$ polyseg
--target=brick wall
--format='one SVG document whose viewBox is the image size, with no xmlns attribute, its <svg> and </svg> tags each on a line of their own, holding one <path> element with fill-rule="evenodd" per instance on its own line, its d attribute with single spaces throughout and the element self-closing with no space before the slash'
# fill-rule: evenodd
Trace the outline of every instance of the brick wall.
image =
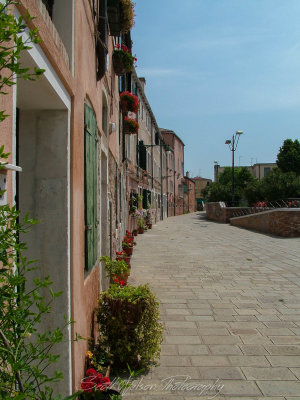
<svg viewBox="0 0 300 400">
<path fill-rule="evenodd" d="M 207 219 L 223 223 L 229 223 L 230 220 L 236 212 L 243 212 L 249 209 L 248 207 L 240 208 L 242 207 L 221 207 L 220 202 L 211 202 L 205 204 L 206 217 Z"/>
<path fill-rule="evenodd" d="M 256 214 L 249 215 L 241 217 L 231 218 L 230 223 L 232 225 L 244 228 L 261 232 L 273 234 L 278 236 L 287 237 L 300 237 L 300 209 L 276 209 L 263 212 Z"/>
</svg>

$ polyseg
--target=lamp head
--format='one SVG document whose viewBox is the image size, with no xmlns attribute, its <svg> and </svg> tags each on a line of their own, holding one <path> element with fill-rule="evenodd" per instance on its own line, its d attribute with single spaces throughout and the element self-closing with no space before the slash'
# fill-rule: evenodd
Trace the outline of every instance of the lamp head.
<svg viewBox="0 0 300 400">
<path fill-rule="evenodd" d="M 243 134 L 243 131 L 238 130 L 237 132 L 236 130 L 236 135 L 240 135 Z"/>
<path fill-rule="evenodd" d="M 229 144 L 227 145 L 231 144 L 231 140 L 227 140 L 226 139 L 225 144 Z"/>
</svg>

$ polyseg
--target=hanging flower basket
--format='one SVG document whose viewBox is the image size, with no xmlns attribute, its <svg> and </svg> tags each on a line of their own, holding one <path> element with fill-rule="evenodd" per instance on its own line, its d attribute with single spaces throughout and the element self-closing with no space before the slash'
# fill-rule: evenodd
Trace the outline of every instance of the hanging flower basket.
<svg viewBox="0 0 300 400">
<path fill-rule="evenodd" d="M 134 20 L 135 14 L 134 10 L 135 4 L 131 1 L 133 0 L 121 0 L 120 6 L 121 10 L 121 33 L 126 33 L 130 31 L 134 25 Z"/>
<path fill-rule="evenodd" d="M 139 125 L 137 121 L 136 120 L 131 118 L 125 117 L 125 133 L 128 134 L 135 134 L 137 133 L 139 129 Z"/>
<path fill-rule="evenodd" d="M 125 115 L 128 111 L 132 112 L 137 113 L 139 109 L 139 101 L 138 97 L 131 93 L 127 91 L 126 92 L 122 92 L 120 95 L 120 102 L 122 111 Z"/>
<path fill-rule="evenodd" d="M 131 71 L 133 68 L 137 59 L 132 55 L 130 50 L 124 45 L 117 44 L 115 47 L 112 57 L 112 60 L 114 68 L 115 73 L 120 76 L 125 74 Z"/>
</svg>

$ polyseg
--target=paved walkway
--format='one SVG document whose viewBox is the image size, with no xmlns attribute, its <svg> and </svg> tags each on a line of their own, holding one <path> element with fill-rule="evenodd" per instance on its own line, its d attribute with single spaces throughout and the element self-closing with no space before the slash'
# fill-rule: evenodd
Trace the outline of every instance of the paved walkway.
<svg viewBox="0 0 300 400">
<path fill-rule="evenodd" d="M 125 398 L 137 400 L 166 399 L 186 399 L 259 400 L 300 400 L 300 239 L 286 239 L 269 236 L 226 225 L 205 221 L 203 212 L 173 217 L 154 226 L 152 230 L 138 236 L 133 258 L 130 284 L 149 283 L 161 302 L 161 316 L 165 328 L 160 365 L 138 380 L 139 389 L 128 394 Z"/>
</svg>

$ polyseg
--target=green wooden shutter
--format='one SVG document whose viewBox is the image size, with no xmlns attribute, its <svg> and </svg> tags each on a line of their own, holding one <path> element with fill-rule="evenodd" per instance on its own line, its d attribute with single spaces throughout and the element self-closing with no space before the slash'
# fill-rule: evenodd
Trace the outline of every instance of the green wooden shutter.
<svg viewBox="0 0 300 400">
<path fill-rule="evenodd" d="M 147 189 L 143 189 L 143 201 L 142 205 L 143 209 L 147 209 L 148 207 L 147 208 L 148 193 Z"/>
<path fill-rule="evenodd" d="M 98 134 L 96 118 L 93 111 L 89 106 L 85 104 L 85 110 L 84 114 L 85 122 L 84 138 L 85 154 L 85 223 L 85 269 L 89 269 L 93 267 L 96 262 L 98 254 L 97 253 L 97 184 L 97 148 Z"/>
<path fill-rule="evenodd" d="M 139 145 L 139 164 L 140 168 L 141 168 L 145 170 L 148 168 L 146 166 L 147 162 L 146 158 L 147 156 L 147 151 L 145 146 L 142 140 L 141 142 L 140 140 Z"/>
</svg>

